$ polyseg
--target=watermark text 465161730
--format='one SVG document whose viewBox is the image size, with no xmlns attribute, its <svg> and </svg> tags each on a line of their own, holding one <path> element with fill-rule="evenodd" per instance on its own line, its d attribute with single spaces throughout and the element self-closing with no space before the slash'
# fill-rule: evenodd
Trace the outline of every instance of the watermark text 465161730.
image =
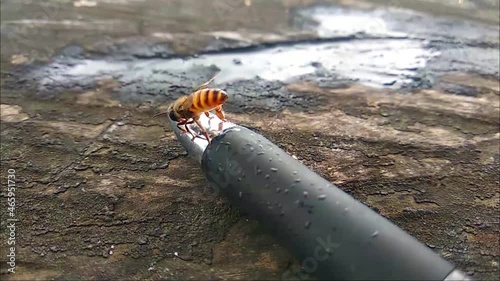
<svg viewBox="0 0 500 281">
<path fill-rule="evenodd" d="M 16 224 L 18 220 L 16 217 L 16 173 L 15 169 L 7 169 L 7 223 L 7 241 L 6 241 L 8 252 L 7 250 L 7 255 L 8 273 L 15 273 L 16 267 Z"/>
</svg>

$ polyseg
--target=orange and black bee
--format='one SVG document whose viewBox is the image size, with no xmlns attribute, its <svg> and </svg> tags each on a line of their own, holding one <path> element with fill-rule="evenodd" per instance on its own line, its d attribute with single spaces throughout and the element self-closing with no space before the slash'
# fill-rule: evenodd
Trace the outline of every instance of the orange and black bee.
<svg viewBox="0 0 500 281">
<path fill-rule="evenodd" d="M 180 97 L 170 105 L 167 111 L 171 120 L 177 122 L 177 126 L 181 131 L 189 133 L 193 136 L 193 141 L 196 136 L 190 131 L 187 125 L 194 123 L 198 125 L 209 143 L 211 141 L 207 131 L 199 122 L 199 117 L 204 113 L 208 118 L 210 110 L 215 110 L 216 115 L 223 121 L 226 121 L 222 106 L 228 100 L 228 94 L 223 90 L 212 88 L 208 88 L 209 83 L 212 82 L 215 77 L 199 86 L 195 91 L 188 95 Z M 184 128 L 180 127 L 184 124 Z"/>
</svg>

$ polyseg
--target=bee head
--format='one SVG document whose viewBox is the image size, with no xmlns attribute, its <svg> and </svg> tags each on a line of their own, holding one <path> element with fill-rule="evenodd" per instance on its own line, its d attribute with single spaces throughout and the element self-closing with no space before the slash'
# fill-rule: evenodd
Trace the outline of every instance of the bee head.
<svg viewBox="0 0 500 281">
<path fill-rule="evenodd" d="M 169 117 L 172 121 L 176 121 L 176 123 L 179 119 L 177 115 L 175 113 L 174 106 L 173 102 L 172 104 L 170 104 L 167 110 L 167 112 L 169 116 Z"/>
<path fill-rule="evenodd" d="M 174 113 L 176 112 L 172 110 L 170 111 L 169 112 L 169 118 L 173 121 L 174 121 L 178 122 L 179 120 L 178 116 L 176 116 L 178 115 Z"/>
</svg>

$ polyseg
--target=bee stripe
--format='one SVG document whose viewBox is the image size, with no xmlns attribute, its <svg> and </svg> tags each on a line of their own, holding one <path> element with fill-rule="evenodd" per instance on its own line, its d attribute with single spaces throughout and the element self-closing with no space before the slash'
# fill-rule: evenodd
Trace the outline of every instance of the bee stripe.
<svg viewBox="0 0 500 281">
<path fill-rule="evenodd" d="M 192 102 L 192 108 L 196 110 L 199 110 L 198 99 L 199 91 L 192 93 L 193 97 Z"/>
<path fill-rule="evenodd" d="M 202 110 L 205 108 L 204 100 L 204 96 L 206 91 L 204 90 L 202 90 L 198 92 L 197 100 L 199 109 Z"/>
<path fill-rule="evenodd" d="M 213 105 L 210 100 L 211 96 L 212 95 L 214 90 L 213 89 L 209 89 L 208 91 L 208 88 L 206 94 L 204 98 L 204 102 L 206 106 L 205 108 L 207 109 L 212 107 Z"/>
<path fill-rule="evenodd" d="M 223 98 L 222 95 L 222 91 L 218 91 L 217 94 L 217 104 L 220 104 Z"/>
<path fill-rule="evenodd" d="M 203 102 L 204 102 L 204 98 L 205 90 L 202 90 L 198 92 L 197 100 L 197 104 L 200 111 L 204 110 L 205 106 Z"/>
<path fill-rule="evenodd" d="M 202 111 L 204 108 L 204 106 L 202 102 L 203 91 L 202 90 L 197 92 L 196 100 L 196 104 L 199 111 Z"/>
<path fill-rule="evenodd" d="M 205 109 L 207 110 L 209 109 L 213 106 L 212 105 L 210 102 L 210 95 L 213 90 L 211 89 L 206 89 L 206 90 L 203 102 L 204 102 L 205 106 L 204 110 Z"/>
<path fill-rule="evenodd" d="M 215 106 L 216 105 L 218 104 L 218 95 L 220 91 L 216 89 L 214 89 L 211 95 L 211 104 Z"/>
</svg>

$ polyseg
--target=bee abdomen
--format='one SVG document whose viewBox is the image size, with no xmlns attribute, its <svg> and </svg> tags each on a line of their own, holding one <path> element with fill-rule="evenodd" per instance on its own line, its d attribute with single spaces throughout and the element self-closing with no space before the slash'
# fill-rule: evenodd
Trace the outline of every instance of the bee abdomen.
<svg viewBox="0 0 500 281">
<path fill-rule="evenodd" d="M 193 106 L 195 110 L 202 111 L 207 111 L 213 109 L 219 105 L 224 104 L 227 99 L 227 94 L 223 90 L 217 89 L 202 89 L 193 93 Z"/>
</svg>

